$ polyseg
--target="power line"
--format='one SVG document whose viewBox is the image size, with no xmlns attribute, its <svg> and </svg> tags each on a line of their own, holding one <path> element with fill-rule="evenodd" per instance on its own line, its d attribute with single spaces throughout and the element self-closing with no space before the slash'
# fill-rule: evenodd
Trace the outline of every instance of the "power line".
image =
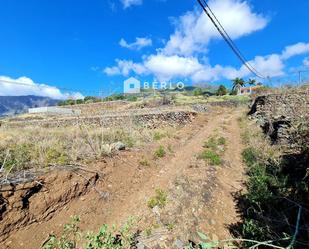
<svg viewBox="0 0 309 249">
<path fill-rule="evenodd" d="M 259 73 L 246 59 L 242 54 L 236 45 L 232 40 L 226 31 L 217 18 L 214 13 L 206 2 L 205 0 L 197 0 L 200 5 L 208 17 L 211 21 L 222 37 L 233 51 L 246 68 L 256 76 L 259 78 L 266 79 L 266 77 Z"/>
<path fill-rule="evenodd" d="M 229 41 L 229 42 L 235 49 L 244 60 L 246 65 L 250 67 L 254 72 L 256 75 L 260 75 L 258 71 L 252 66 L 241 52 L 237 46 L 233 41 L 220 22 L 210 7 L 205 0 L 203 0 L 203 1 L 208 9 L 215 19 L 221 28 L 223 32 L 226 36 Z"/>
</svg>

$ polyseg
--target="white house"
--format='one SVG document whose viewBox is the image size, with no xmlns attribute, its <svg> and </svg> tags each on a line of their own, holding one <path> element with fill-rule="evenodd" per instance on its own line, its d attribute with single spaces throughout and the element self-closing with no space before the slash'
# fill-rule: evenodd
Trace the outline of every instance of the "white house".
<svg viewBox="0 0 309 249">
<path fill-rule="evenodd" d="M 257 86 L 243 87 L 239 88 L 237 94 L 238 95 L 250 95 L 255 93 L 257 89 L 259 89 L 264 86 L 260 85 L 255 85 Z"/>
</svg>

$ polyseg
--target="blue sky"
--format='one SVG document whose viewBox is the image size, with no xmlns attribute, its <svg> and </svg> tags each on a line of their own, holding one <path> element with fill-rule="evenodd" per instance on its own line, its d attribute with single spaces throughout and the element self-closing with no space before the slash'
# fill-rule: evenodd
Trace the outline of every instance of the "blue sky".
<svg viewBox="0 0 309 249">
<path fill-rule="evenodd" d="M 121 90 L 123 79 L 133 76 L 143 81 L 183 81 L 189 84 L 205 83 L 216 84 L 229 81 L 236 76 L 251 77 L 220 37 L 194 0 L 94 0 L 86 2 L 81 0 L 0 0 L 1 19 L 0 26 L 0 95 L 20 95 L 33 94 L 61 98 L 66 97 L 62 88 L 75 89 L 83 95 L 98 95 L 101 91 L 105 95 L 112 92 Z M 294 1 L 290 0 L 253 0 L 249 1 L 237 0 L 210 0 L 208 2 L 228 32 L 251 64 L 264 75 L 274 77 L 274 81 L 278 81 L 278 77 L 287 77 L 300 68 L 309 67 L 309 35 L 308 31 L 309 21 L 308 17 L 309 1 L 303 0 Z M 20 82 L 24 85 L 11 84 L 6 81 Z"/>
</svg>

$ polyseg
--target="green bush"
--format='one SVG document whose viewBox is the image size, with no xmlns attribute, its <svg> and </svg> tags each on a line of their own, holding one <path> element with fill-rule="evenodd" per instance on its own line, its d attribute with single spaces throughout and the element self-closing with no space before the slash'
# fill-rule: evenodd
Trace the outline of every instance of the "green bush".
<svg viewBox="0 0 309 249">
<path fill-rule="evenodd" d="M 245 149 L 244 150 L 242 153 L 243 160 L 249 167 L 252 166 L 257 163 L 258 157 L 258 152 L 255 148 L 251 147 L 249 147 Z"/>
<path fill-rule="evenodd" d="M 156 189 L 156 195 L 152 197 L 148 200 L 147 204 L 149 208 L 155 208 L 153 207 L 157 206 L 161 208 L 162 208 L 166 205 L 167 201 L 167 195 L 165 191 L 161 189 Z"/>
<path fill-rule="evenodd" d="M 133 102 L 136 102 L 138 100 L 137 96 L 133 95 L 130 95 L 126 97 L 126 100 Z"/>
<path fill-rule="evenodd" d="M 43 247 L 43 249 L 75 249 L 79 248 L 90 249 L 122 249 L 131 248 L 134 238 L 133 234 L 131 230 L 133 224 L 133 220 L 129 220 L 118 232 L 119 236 L 114 226 L 111 230 L 107 225 L 103 225 L 100 229 L 98 233 L 88 232 L 85 234 L 81 231 L 78 225 L 80 221 L 79 217 L 75 216 L 71 218 L 71 222 L 65 225 L 62 235 L 59 238 L 54 235 L 50 236 L 49 240 L 47 242 Z"/>
<path fill-rule="evenodd" d="M 219 155 L 215 152 L 210 150 L 205 150 L 197 156 L 199 157 L 197 158 L 202 159 L 206 161 L 212 165 L 221 165 L 221 159 Z"/>
<path fill-rule="evenodd" d="M 69 159 L 68 155 L 67 155 L 62 151 L 64 151 L 61 147 L 59 148 L 48 148 L 48 151 L 47 149 L 45 157 L 46 159 L 46 164 L 56 164 L 63 165 L 68 164 L 70 160 Z"/>
<path fill-rule="evenodd" d="M 196 96 L 198 96 L 203 95 L 203 91 L 202 88 L 195 88 L 193 91 L 193 95 Z"/>
<path fill-rule="evenodd" d="M 213 136 L 211 137 L 205 142 L 203 147 L 206 148 L 210 149 L 214 151 L 218 151 L 219 149 L 218 145 L 219 146 L 222 146 L 226 144 L 226 139 L 224 137 L 220 137 L 218 138 Z"/>
<path fill-rule="evenodd" d="M 228 92 L 228 91 L 224 85 L 220 85 L 216 93 L 216 95 L 221 96 L 223 96 L 227 94 Z"/>
<path fill-rule="evenodd" d="M 269 232 L 269 228 L 262 223 L 257 220 L 251 219 L 245 219 L 245 220 L 242 226 L 242 233 L 244 238 L 257 238 L 262 241 L 266 241 L 267 240 L 267 236 L 266 236 Z"/>
<path fill-rule="evenodd" d="M 166 136 L 165 134 L 159 132 L 155 132 L 153 137 L 155 141 L 159 141 L 160 140 Z"/>
<path fill-rule="evenodd" d="M 0 161 L 2 166 L 4 163 L 4 169 L 7 170 L 14 171 L 18 171 L 18 170 L 30 167 L 31 160 L 33 151 L 31 145 L 26 143 L 22 143 L 18 144 L 14 144 L 9 148 L 2 148 L 0 151 Z"/>
<path fill-rule="evenodd" d="M 225 145 L 226 143 L 226 139 L 223 137 L 218 138 L 218 142 L 217 140 L 218 145 Z"/>
<path fill-rule="evenodd" d="M 242 204 L 244 222 L 241 225 L 239 231 L 243 238 L 259 241 L 276 241 L 276 245 L 281 246 L 280 248 L 304 248 L 296 241 L 304 241 L 301 243 L 305 243 L 309 242 L 308 231 L 299 229 L 296 240 L 291 239 L 297 230 L 297 218 L 300 214 L 299 227 L 302 227 L 308 217 L 306 213 L 300 213 L 300 206 L 307 207 L 309 193 L 308 182 L 304 180 L 307 174 L 304 168 L 308 167 L 307 164 L 309 156 L 305 150 L 292 155 L 283 155 L 281 160 L 277 161 L 272 158 L 272 153 L 270 153 L 263 148 L 264 143 L 253 143 L 249 139 L 249 142 L 256 147 L 251 146 L 245 149 L 242 154 L 243 160 L 248 167 L 247 174 L 249 176 L 246 183 L 248 191 L 239 198 Z M 247 241 L 243 244 L 249 247 L 250 243 Z"/>
<path fill-rule="evenodd" d="M 163 146 L 161 145 L 154 153 L 155 158 L 161 158 L 165 157 L 166 153 L 166 152 Z"/>
<path fill-rule="evenodd" d="M 218 146 L 216 139 L 213 137 L 210 138 L 205 142 L 203 147 L 206 148 L 212 149 L 213 150 L 217 150 L 217 144 Z"/>
<path fill-rule="evenodd" d="M 272 179 L 271 181 L 271 176 L 267 174 L 265 168 L 261 165 L 256 164 L 253 169 L 250 170 L 249 173 L 250 176 L 247 184 L 248 186 L 248 192 L 247 197 L 250 202 L 258 205 L 262 205 L 264 203 L 268 201 L 271 201 L 271 198 L 273 198 L 273 193 L 269 190 L 271 185 Z"/>
<path fill-rule="evenodd" d="M 45 245 L 44 244 L 43 249 L 76 249 L 77 247 L 77 243 L 81 238 L 80 229 L 78 225 L 80 221 L 79 217 L 77 216 L 73 216 L 75 217 L 71 217 L 71 220 L 69 224 L 64 225 L 64 229 L 59 239 L 55 235 L 51 235 L 49 239 Z"/>
</svg>

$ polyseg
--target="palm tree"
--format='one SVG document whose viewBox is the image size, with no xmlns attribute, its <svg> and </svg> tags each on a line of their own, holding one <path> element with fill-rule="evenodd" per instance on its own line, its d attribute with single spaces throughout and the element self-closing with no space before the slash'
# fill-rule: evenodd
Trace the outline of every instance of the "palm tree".
<svg viewBox="0 0 309 249">
<path fill-rule="evenodd" d="M 250 79 L 249 78 L 248 83 L 250 86 L 256 85 L 256 80 L 254 79 Z"/>
<path fill-rule="evenodd" d="M 239 77 L 235 78 L 233 81 L 232 79 L 233 83 L 233 88 L 232 88 L 234 92 L 235 90 L 239 91 L 241 87 L 243 87 L 245 85 L 245 81 L 241 78 L 237 78 Z"/>
</svg>

